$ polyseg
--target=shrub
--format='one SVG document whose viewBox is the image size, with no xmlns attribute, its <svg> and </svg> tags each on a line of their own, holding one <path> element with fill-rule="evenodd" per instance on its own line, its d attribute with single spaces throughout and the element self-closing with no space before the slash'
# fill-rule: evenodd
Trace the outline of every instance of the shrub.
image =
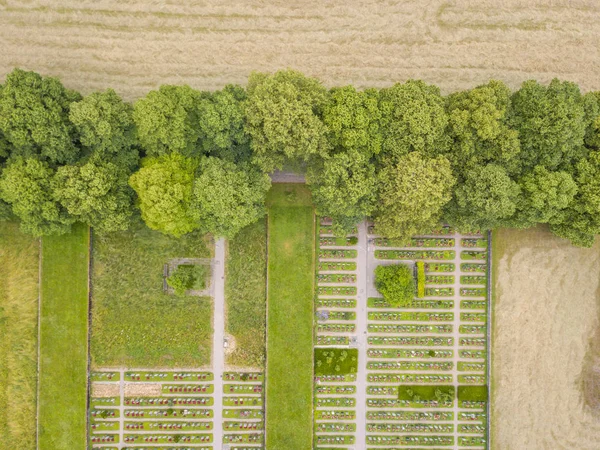
<svg viewBox="0 0 600 450">
<path fill-rule="evenodd" d="M 175 295 L 180 296 L 184 296 L 187 290 L 191 289 L 194 285 L 196 281 L 196 273 L 194 265 L 179 265 L 176 269 L 167 279 L 167 284 L 174 289 Z"/>
<path fill-rule="evenodd" d="M 436 400 L 439 402 L 447 403 L 453 401 L 455 396 L 455 387 L 450 385 L 444 386 L 433 386 L 411 385 L 400 385 L 398 391 L 398 399 L 408 401 L 431 401 Z"/>
<path fill-rule="evenodd" d="M 358 365 L 358 349 L 316 348 L 314 352 L 315 371 L 315 375 L 343 375 L 356 373 Z"/>
<path fill-rule="evenodd" d="M 488 386 L 484 385 L 477 386 L 465 385 L 458 386 L 458 391 L 457 395 L 459 401 L 469 401 L 476 402 L 487 401 L 488 397 Z"/>
<path fill-rule="evenodd" d="M 415 293 L 415 283 L 412 271 L 406 264 L 398 264 L 387 266 L 378 266 L 375 271 L 375 284 L 377 289 L 383 296 L 386 301 L 392 306 L 406 306 L 413 300 Z"/>
<path fill-rule="evenodd" d="M 417 268 L 417 297 L 422 299 L 425 295 L 425 266 L 424 262 L 420 261 L 419 260 L 416 264 Z"/>
</svg>

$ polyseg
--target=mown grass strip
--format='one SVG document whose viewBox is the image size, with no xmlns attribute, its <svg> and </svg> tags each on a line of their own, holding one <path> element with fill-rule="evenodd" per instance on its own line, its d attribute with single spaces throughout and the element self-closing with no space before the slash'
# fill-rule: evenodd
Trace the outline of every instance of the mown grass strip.
<svg viewBox="0 0 600 450">
<path fill-rule="evenodd" d="M 86 447 L 86 420 L 88 337 L 88 301 L 89 227 L 77 224 L 69 235 L 44 237 L 42 241 L 42 271 L 41 294 L 39 405 L 38 427 L 39 433 L 39 450 L 67 450 Z"/>
<path fill-rule="evenodd" d="M 267 414 L 266 446 L 267 450 L 304 450 L 312 448 L 313 424 L 312 403 L 313 355 L 313 313 L 315 228 L 314 211 L 308 190 L 302 185 L 275 185 L 269 193 L 268 244 L 268 340 L 266 400 L 268 405 Z"/>
<path fill-rule="evenodd" d="M 37 348 L 38 309 L 39 239 L 20 233 L 17 223 L 0 222 L 0 449 L 35 449 L 36 433 Z"/>
</svg>

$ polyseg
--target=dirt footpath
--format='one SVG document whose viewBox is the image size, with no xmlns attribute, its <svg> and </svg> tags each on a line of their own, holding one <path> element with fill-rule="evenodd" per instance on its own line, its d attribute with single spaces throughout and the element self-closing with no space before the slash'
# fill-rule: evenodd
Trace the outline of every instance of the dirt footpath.
<svg viewBox="0 0 600 450">
<path fill-rule="evenodd" d="M 546 82 L 556 77 L 578 82 L 584 90 L 600 90 L 600 3 L 596 0 L 207 0 L 76 0 L 0 0 L 0 80 L 15 66 L 61 77 L 67 86 L 85 93 L 112 87 L 128 99 L 135 99 L 163 83 L 187 83 L 199 89 L 217 89 L 228 83 L 245 83 L 251 70 L 268 71 L 291 67 L 320 78 L 329 86 L 347 84 L 380 87 L 411 78 L 419 78 L 439 85 L 445 93 L 475 86 L 497 77 L 516 89 L 524 79 L 534 78 Z"/>
<path fill-rule="evenodd" d="M 493 409 L 492 414 L 493 448 L 500 450 L 576 450 L 596 450 L 600 448 L 600 416 L 594 415 L 584 406 L 581 383 L 584 370 L 592 356 L 591 342 L 599 327 L 600 299 L 600 244 L 591 249 L 578 249 L 542 230 L 537 229 L 526 231 L 502 230 L 496 234 L 495 296 L 493 350 Z"/>
</svg>

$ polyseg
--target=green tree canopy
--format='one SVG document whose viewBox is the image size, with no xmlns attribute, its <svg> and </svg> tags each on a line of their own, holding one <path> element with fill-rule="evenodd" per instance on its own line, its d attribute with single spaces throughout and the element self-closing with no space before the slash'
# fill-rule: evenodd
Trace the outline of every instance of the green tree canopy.
<svg viewBox="0 0 600 450">
<path fill-rule="evenodd" d="M 268 175 L 247 163 L 243 163 L 238 166 L 231 162 L 208 156 L 201 161 L 193 190 L 192 214 L 201 229 L 217 236 L 234 237 L 242 228 L 255 222 L 265 215 L 265 196 L 271 185 L 271 181 Z"/>
<path fill-rule="evenodd" d="M 384 300 L 392 306 L 396 307 L 409 305 L 413 300 L 415 296 L 415 282 L 412 269 L 407 265 L 401 264 L 387 266 L 381 265 L 376 267 L 375 272 L 375 285 L 377 289 L 383 296 Z"/>
<path fill-rule="evenodd" d="M 561 223 L 551 224 L 550 228 L 553 233 L 563 238 L 568 239 L 575 245 L 586 247 L 591 247 L 595 239 L 595 235 L 600 233 L 600 152 L 594 151 L 589 153 L 588 158 L 581 160 L 576 164 L 575 175 L 575 180 L 578 186 L 578 191 L 575 197 L 566 210 Z"/>
<path fill-rule="evenodd" d="M 508 176 L 505 169 L 492 163 L 484 166 L 477 167 L 467 172 L 464 183 L 456 187 L 453 200 L 447 206 L 445 215 L 447 222 L 464 232 L 492 229 L 503 225 L 515 212 L 520 193 L 520 186 Z"/>
<path fill-rule="evenodd" d="M 380 171 L 378 176 L 379 188 L 379 197 L 375 212 L 375 226 L 378 234 L 392 238 L 396 238 L 408 241 L 412 236 L 430 231 L 439 225 L 443 206 L 451 199 L 452 188 L 455 182 L 449 162 L 445 157 L 441 156 L 434 158 L 427 157 L 418 152 L 413 152 L 399 158 L 397 162 L 385 165 Z"/>
<path fill-rule="evenodd" d="M 488 83 L 470 90 L 454 93 L 447 97 L 446 106 L 449 118 L 448 133 L 452 140 L 452 144 L 447 155 L 457 175 L 462 179 L 464 172 L 471 170 L 478 166 L 493 163 L 503 167 L 512 173 L 518 171 L 519 165 L 520 142 L 518 138 L 518 132 L 510 128 L 508 124 L 508 116 L 510 109 L 510 90 L 503 82 L 493 80 Z"/>
<path fill-rule="evenodd" d="M 403 84 L 398 83 L 389 88 L 381 89 L 380 94 L 381 128 L 383 136 L 383 152 L 387 155 L 398 158 L 411 151 L 418 151 L 424 153 L 431 153 L 444 144 L 444 133 L 448 120 L 444 106 L 444 100 L 440 94 L 439 88 L 419 80 L 410 80 Z"/>
<path fill-rule="evenodd" d="M 69 117 L 78 133 L 81 144 L 96 152 L 107 152 L 111 154 L 115 154 L 132 146 L 135 142 L 135 126 L 133 120 L 133 107 L 129 104 L 124 102 L 118 94 L 111 88 L 103 92 L 92 93 L 81 100 L 72 104 L 70 110 Z"/>
<path fill-rule="evenodd" d="M 46 161 L 41 161 L 35 158 L 15 157 L 3 171 L 0 180 L 0 197 L 12 205 L 12 211 L 21 220 L 21 228 L 24 232 L 37 236 L 66 233 L 70 231 L 71 225 L 75 220 L 57 200 L 54 195 L 54 171 Z"/>
<path fill-rule="evenodd" d="M 552 172 L 541 166 L 536 166 L 534 170 L 521 178 L 518 183 L 522 194 L 517 203 L 517 210 L 515 216 L 509 222 L 510 226 L 521 228 L 531 227 L 537 223 L 560 223 L 564 218 L 564 211 L 569 205 L 577 192 L 577 185 L 570 174 L 564 171 Z"/>
<path fill-rule="evenodd" d="M 250 160 L 250 139 L 245 129 L 245 118 L 243 104 L 247 97 L 245 91 L 241 86 L 233 85 L 227 85 L 223 90 L 212 93 L 204 92 L 198 106 L 200 137 L 200 143 L 205 153 L 235 162 Z"/>
<path fill-rule="evenodd" d="M 201 93 L 186 85 L 179 86 L 163 85 L 157 90 L 151 91 L 143 98 L 136 101 L 134 105 L 133 118 L 137 128 L 139 141 L 148 156 L 158 156 L 166 153 L 177 152 L 187 156 L 193 156 L 198 154 L 198 141 L 200 134 L 200 129 L 198 115 L 198 105 Z"/>
<path fill-rule="evenodd" d="M 586 129 L 584 103 L 579 88 L 575 83 L 565 82 L 554 79 L 547 87 L 533 80 L 524 82 L 521 88 L 512 95 L 512 112 L 510 120 L 512 127 L 518 131 L 521 143 L 521 157 L 524 170 L 530 170 L 537 165 L 541 165 L 551 170 L 559 168 L 568 168 L 572 161 L 585 156 L 583 144 Z"/>
<path fill-rule="evenodd" d="M 375 205 L 376 198 L 377 180 L 374 166 L 368 157 L 361 153 L 353 151 L 349 153 L 345 152 L 335 154 L 323 162 L 319 169 L 314 168 L 308 172 L 308 180 L 312 194 L 313 201 L 319 215 L 332 217 L 333 221 L 333 231 L 337 234 L 345 234 L 360 221 L 372 213 Z"/>
<path fill-rule="evenodd" d="M 330 132 L 329 139 L 335 150 L 352 150 L 370 156 L 380 153 L 382 140 L 380 128 L 381 115 L 378 104 L 379 93 L 374 88 L 359 92 L 352 85 L 339 88 L 332 88 L 330 102 L 324 107 L 323 120 Z"/>
<path fill-rule="evenodd" d="M 59 167 L 55 179 L 55 195 L 57 199 L 67 210 L 69 214 L 88 224 L 100 233 L 125 230 L 129 227 L 130 221 L 133 214 L 133 192 L 128 183 L 129 171 L 109 162 L 96 163 L 91 160 L 82 165 L 70 165 Z"/>
<path fill-rule="evenodd" d="M 247 121 L 247 130 L 251 137 L 251 145 L 256 163 L 266 172 L 281 169 L 286 165 L 297 166 L 317 155 L 324 155 L 328 152 L 327 128 L 321 120 L 322 112 L 328 100 L 328 92 L 319 81 L 292 70 L 277 71 L 274 75 L 254 73 L 249 78 L 247 90 L 248 96 L 245 109 Z"/>
<path fill-rule="evenodd" d="M 586 131 L 584 141 L 587 147 L 592 148 L 597 150 L 600 149 L 600 92 L 589 92 L 584 97 L 584 103 L 586 115 Z"/>
<path fill-rule="evenodd" d="M 129 183 L 138 195 L 138 203 L 142 217 L 149 228 L 179 237 L 198 228 L 198 223 L 191 213 L 190 209 L 193 188 L 194 176 L 198 163 L 196 159 L 186 157 L 176 152 L 156 157 L 147 157 L 142 160 L 142 168 L 130 177 Z"/>
<path fill-rule="evenodd" d="M 37 73 L 14 69 L 7 77 L 5 83 L 0 90 L 0 127 L 7 141 L 13 145 L 15 154 L 27 157 L 38 156 L 53 163 L 70 163 L 76 161 L 80 152 L 76 144 L 76 135 L 75 130 L 69 119 L 69 110 L 72 103 L 81 99 L 80 94 L 65 88 L 58 79 L 50 77 L 42 77 Z"/>
</svg>

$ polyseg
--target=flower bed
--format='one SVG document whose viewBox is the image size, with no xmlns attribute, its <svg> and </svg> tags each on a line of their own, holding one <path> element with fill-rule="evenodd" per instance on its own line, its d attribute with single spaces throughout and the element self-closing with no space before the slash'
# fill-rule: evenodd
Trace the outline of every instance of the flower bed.
<svg viewBox="0 0 600 450">
<path fill-rule="evenodd" d="M 352 423 L 318 423 L 315 427 L 315 432 L 352 432 L 356 431 L 356 424 Z"/>
<path fill-rule="evenodd" d="M 464 275 L 460 277 L 460 280 L 461 284 L 470 285 L 486 285 L 487 281 L 487 277 L 483 276 L 478 276 Z"/>
<path fill-rule="evenodd" d="M 379 423 L 374 423 L 372 424 L 367 424 L 367 431 L 375 433 L 448 433 L 452 433 L 455 427 L 451 424 L 401 424 Z"/>
<path fill-rule="evenodd" d="M 459 420 L 464 421 L 479 421 L 484 422 L 487 418 L 487 414 L 484 412 L 462 412 L 460 413 L 459 414 Z"/>
<path fill-rule="evenodd" d="M 315 393 L 319 395 L 347 395 L 356 393 L 356 387 L 349 385 L 326 385 L 322 386 L 315 386 Z"/>
<path fill-rule="evenodd" d="M 337 323 L 333 324 L 327 323 L 323 324 L 321 323 L 317 325 L 317 332 L 322 333 L 347 333 L 354 332 L 356 327 L 355 324 L 345 324 Z"/>
<path fill-rule="evenodd" d="M 425 295 L 427 296 L 446 297 L 450 297 L 454 295 L 454 288 L 445 288 L 429 287 L 425 289 Z"/>
<path fill-rule="evenodd" d="M 319 259 L 353 259 L 357 257 L 357 250 L 350 250 L 328 249 L 319 249 Z"/>
<path fill-rule="evenodd" d="M 461 288 L 459 293 L 463 296 L 474 297 L 485 297 L 486 295 L 486 288 Z"/>
<path fill-rule="evenodd" d="M 354 407 L 356 404 L 356 399 L 351 397 L 322 397 L 316 399 L 316 407 Z"/>
<path fill-rule="evenodd" d="M 213 429 L 213 422 L 199 422 L 195 421 L 191 422 L 187 421 L 141 421 L 127 422 L 124 423 L 124 429 L 127 431 L 152 431 L 156 432 L 165 431 L 205 431 Z"/>
<path fill-rule="evenodd" d="M 478 363 L 462 362 L 463 361 L 459 362 L 458 363 L 457 367 L 458 371 L 471 372 L 481 372 L 485 371 L 485 363 Z"/>
<path fill-rule="evenodd" d="M 161 409 L 146 408 L 142 409 L 125 409 L 124 416 L 128 418 L 213 418 L 213 413 L 212 409 L 179 409 L 175 408 Z"/>
<path fill-rule="evenodd" d="M 375 321 L 434 321 L 438 322 L 441 321 L 454 321 L 454 313 L 412 312 L 368 312 L 368 320 Z"/>
<path fill-rule="evenodd" d="M 337 274 L 339 273 L 331 274 L 321 274 L 321 273 L 317 275 L 317 283 L 356 283 L 356 274 Z"/>
<path fill-rule="evenodd" d="M 408 445 L 431 446 L 450 446 L 454 444 L 454 438 L 451 436 L 389 436 L 376 435 L 367 435 L 367 445 L 383 445 L 404 446 Z"/>
<path fill-rule="evenodd" d="M 454 247 L 456 241 L 452 238 L 413 238 L 408 242 L 396 239 L 384 238 L 374 238 L 374 245 L 380 247 L 400 247 L 398 248 L 408 247 L 441 248 L 449 248 Z"/>
<path fill-rule="evenodd" d="M 126 434 L 124 437 L 124 442 L 129 444 L 134 443 L 151 443 L 155 444 L 157 443 L 161 444 L 182 443 L 208 443 L 212 442 L 212 434 L 184 434 L 180 435 L 168 434 Z"/>
<path fill-rule="evenodd" d="M 376 420 L 380 421 L 385 420 L 410 421 L 416 422 L 417 421 L 449 421 L 453 420 L 453 412 L 424 412 L 402 411 L 367 411 L 367 420 Z"/>
<path fill-rule="evenodd" d="M 460 350 L 460 357 L 466 359 L 484 359 L 486 356 L 486 351 L 484 350 Z"/>
<path fill-rule="evenodd" d="M 487 258 L 487 251 L 461 251 L 460 258 L 463 260 L 480 260 L 485 261 Z"/>
<path fill-rule="evenodd" d="M 120 426 L 118 421 L 99 421 L 92 419 L 93 421 L 90 425 L 90 429 L 94 431 L 112 431 L 119 430 Z"/>
<path fill-rule="evenodd" d="M 397 397 L 398 393 L 398 388 L 395 386 L 367 386 L 367 395 L 384 396 L 393 396 Z"/>
<path fill-rule="evenodd" d="M 425 271 L 428 272 L 433 272 L 446 273 L 453 272 L 455 269 L 455 264 L 453 263 L 445 263 L 429 262 L 425 262 Z"/>
<path fill-rule="evenodd" d="M 356 416 L 354 411 L 334 410 L 316 410 L 315 413 L 315 420 L 332 420 L 341 421 L 354 420 Z"/>
<path fill-rule="evenodd" d="M 345 375 L 330 375 L 314 376 L 314 383 L 329 382 L 352 382 L 356 381 L 356 374 L 347 374 Z"/>
<path fill-rule="evenodd" d="M 352 445 L 355 441 L 355 437 L 351 435 L 318 435 L 316 437 L 317 445 L 329 444 L 344 445 Z"/>
<path fill-rule="evenodd" d="M 378 337 L 369 336 L 368 341 L 369 345 L 376 345 L 380 346 L 384 345 L 393 346 L 452 346 L 454 342 L 454 338 L 448 337 L 428 337 L 396 336 L 392 337 L 386 336 Z"/>
<path fill-rule="evenodd" d="M 384 308 L 407 309 L 452 309 L 454 306 L 454 300 L 428 300 L 416 299 L 406 305 L 396 306 L 392 306 L 382 298 L 378 297 L 372 297 L 367 299 L 367 306 L 370 308 Z"/>
<path fill-rule="evenodd" d="M 244 394 L 258 394 L 262 393 L 262 385 L 248 384 L 223 384 L 223 393 L 230 394 L 237 394 L 235 395 Z"/>
<path fill-rule="evenodd" d="M 320 298 L 316 300 L 317 308 L 356 308 L 356 299 L 324 299 Z"/>
<path fill-rule="evenodd" d="M 356 262 L 318 262 L 318 272 L 325 271 L 356 271 Z"/>
<path fill-rule="evenodd" d="M 353 286 L 344 287 L 338 286 L 318 286 L 318 295 L 356 295 L 357 288 Z"/>
<path fill-rule="evenodd" d="M 482 273 L 486 273 L 487 271 L 487 264 L 477 263 L 461 263 L 461 270 L 464 272 Z"/>
<path fill-rule="evenodd" d="M 124 400 L 124 405 L 129 406 L 196 406 L 200 405 L 205 406 L 212 406 L 214 401 L 212 397 L 169 397 L 167 398 L 163 397 L 126 397 Z"/>
<path fill-rule="evenodd" d="M 459 424 L 458 429 L 459 433 L 472 434 L 484 434 L 486 430 L 485 426 L 478 424 Z"/>
<path fill-rule="evenodd" d="M 117 409 L 99 408 L 95 408 L 90 410 L 90 415 L 92 418 L 105 419 L 114 419 L 120 417 L 120 411 Z"/>
<path fill-rule="evenodd" d="M 264 381 L 264 374 L 259 372 L 223 372 L 223 380 L 226 381 Z"/>
<path fill-rule="evenodd" d="M 436 374 L 368 374 L 368 382 L 371 383 L 452 383 L 452 375 Z"/>
<path fill-rule="evenodd" d="M 386 324 L 368 324 L 368 332 L 373 333 L 400 333 L 398 334 L 407 333 L 452 333 L 453 329 L 453 325 L 408 325 Z"/>
<path fill-rule="evenodd" d="M 120 379 L 120 373 L 118 372 L 92 372 L 90 375 L 90 381 L 119 381 Z"/>
<path fill-rule="evenodd" d="M 484 313 L 461 313 L 460 316 L 461 321 L 468 322 L 485 322 L 486 320 L 486 314 Z"/>
<path fill-rule="evenodd" d="M 263 409 L 223 409 L 223 417 L 226 418 L 252 419 L 263 419 Z"/>
<path fill-rule="evenodd" d="M 262 443 L 263 439 L 263 433 L 257 434 L 232 434 L 234 435 L 226 434 L 223 435 L 223 442 L 226 443 Z"/>
<path fill-rule="evenodd" d="M 485 346 L 486 342 L 486 338 L 474 338 L 470 337 L 466 338 L 461 337 L 460 340 L 460 345 L 463 346 Z"/>
<path fill-rule="evenodd" d="M 485 438 L 480 436 L 474 437 L 459 436 L 458 440 L 458 444 L 463 447 L 485 447 L 485 446 L 487 442 Z"/>
<path fill-rule="evenodd" d="M 425 278 L 425 283 L 430 284 L 443 284 L 441 285 L 449 284 L 453 284 L 456 278 L 452 275 L 426 275 Z"/>
<path fill-rule="evenodd" d="M 453 358 L 453 350 L 441 350 L 409 349 L 368 349 L 367 355 L 372 358 L 404 358 L 408 359 L 415 358 L 427 359 L 432 358 Z"/>
<path fill-rule="evenodd" d="M 124 380 L 133 382 L 138 381 L 155 381 L 159 382 L 172 381 L 209 381 L 213 380 L 213 374 L 209 372 L 150 372 L 143 371 L 139 372 L 125 372 L 124 376 Z"/>
<path fill-rule="evenodd" d="M 120 398 L 118 397 L 94 397 L 90 398 L 90 407 L 113 406 L 119 406 L 120 404 Z"/>
<path fill-rule="evenodd" d="M 367 364 L 367 370 L 394 370 L 398 371 L 421 370 L 439 370 L 448 371 L 453 369 L 453 362 L 414 362 L 410 361 L 388 362 L 381 362 L 369 361 Z"/>
<path fill-rule="evenodd" d="M 349 340 L 348 336 L 337 336 L 321 335 L 317 335 L 317 345 L 349 345 Z"/>
<path fill-rule="evenodd" d="M 435 400 L 420 400 L 416 401 L 393 399 L 371 398 L 367 398 L 367 406 L 373 408 L 452 408 L 452 402 L 442 402 Z"/>
<path fill-rule="evenodd" d="M 355 246 L 358 242 L 358 238 L 355 236 L 348 237 L 319 237 L 319 246 Z"/>
<path fill-rule="evenodd" d="M 263 402 L 262 397 L 258 397 L 254 396 L 253 397 L 245 396 L 239 396 L 235 397 L 223 397 L 223 405 L 231 407 L 232 406 L 262 406 Z"/>
<path fill-rule="evenodd" d="M 262 430 L 264 427 L 263 422 L 246 422 L 228 421 L 224 421 L 223 426 L 224 430 L 229 431 L 241 431 Z"/>
<path fill-rule="evenodd" d="M 488 243 L 487 239 L 481 238 L 464 238 L 462 239 L 461 240 L 461 246 L 467 248 L 487 248 L 488 244 Z"/>
<path fill-rule="evenodd" d="M 162 384 L 162 394 L 174 394 L 179 393 L 192 394 L 207 393 L 209 394 L 214 392 L 214 387 L 212 384 L 206 385 L 184 385 Z"/>
<path fill-rule="evenodd" d="M 484 325 L 460 325 L 459 330 L 460 334 L 484 334 L 486 331 L 486 326 Z"/>
<path fill-rule="evenodd" d="M 474 384 L 478 385 L 485 384 L 487 378 L 483 375 L 459 375 L 458 378 L 458 382 L 462 384 Z"/>
<path fill-rule="evenodd" d="M 409 250 L 375 250 L 374 255 L 376 259 L 388 259 L 411 260 L 451 260 L 455 258 L 455 252 L 449 250 L 441 251 L 429 250 L 431 251 Z"/>
<path fill-rule="evenodd" d="M 461 309 L 469 309 L 486 310 L 487 306 L 487 302 L 484 300 L 461 300 L 460 305 Z"/>
<path fill-rule="evenodd" d="M 90 436 L 90 442 L 95 443 L 118 443 L 119 441 L 119 436 L 114 434 L 104 434 L 102 435 L 94 435 Z"/>
</svg>

